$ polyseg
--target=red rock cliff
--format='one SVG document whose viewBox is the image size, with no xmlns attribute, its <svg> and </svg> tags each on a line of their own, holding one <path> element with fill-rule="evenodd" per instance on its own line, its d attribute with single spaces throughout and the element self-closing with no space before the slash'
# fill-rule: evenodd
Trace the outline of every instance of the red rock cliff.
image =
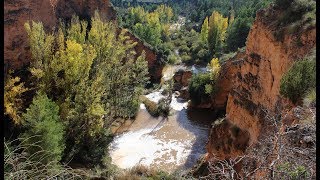
<svg viewBox="0 0 320 180">
<path fill-rule="evenodd" d="M 220 107 L 226 104 L 226 119 L 227 123 L 223 123 L 212 128 L 207 146 L 208 154 L 208 158 L 214 154 L 218 155 L 220 158 L 231 157 L 221 152 L 214 144 L 225 143 L 225 139 L 231 139 L 230 133 L 224 133 L 226 137 L 223 138 L 217 135 L 223 127 L 225 132 L 229 131 L 229 126 L 239 128 L 239 132 L 248 132 L 250 138 L 248 144 L 254 143 L 258 140 L 259 136 L 265 129 L 264 110 L 274 113 L 282 110 L 280 109 L 284 104 L 279 92 L 280 86 L 280 81 L 284 73 L 288 71 L 293 62 L 307 55 L 316 45 L 316 28 L 312 27 L 307 29 L 292 33 L 285 32 L 282 41 L 276 40 L 274 32 L 278 30 L 273 23 L 279 16 L 282 13 L 272 8 L 257 12 L 257 16 L 248 36 L 246 50 L 244 55 L 239 55 L 226 64 L 222 68 L 220 79 L 220 86 L 224 89 L 220 91 L 213 101 L 213 106 Z M 239 147 L 230 140 L 231 148 L 244 151 L 244 149 Z M 233 153 L 237 155 L 240 153 Z"/>
<path fill-rule="evenodd" d="M 6 69 L 19 69 L 28 64 L 30 58 L 29 47 L 27 39 L 27 34 L 24 28 L 24 23 L 32 20 L 35 21 L 41 21 L 47 31 L 52 31 L 57 24 L 59 18 L 66 20 L 71 19 L 72 15 L 76 15 L 83 19 L 88 19 L 93 15 L 95 10 L 99 10 L 101 17 L 107 20 L 115 21 L 116 17 L 116 13 L 108 0 L 45 0 L 41 1 L 33 0 L 6 0 L 4 3 L 4 57 L 4 62 Z M 146 53 L 146 58 L 148 62 L 150 75 L 153 80 L 160 80 L 161 76 L 162 66 L 157 64 L 156 63 L 156 55 L 154 51 L 143 45 L 144 44 L 139 40 L 136 50 L 139 55 L 143 49 Z M 133 35 L 129 34 L 133 40 L 138 41 Z"/>
</svg>

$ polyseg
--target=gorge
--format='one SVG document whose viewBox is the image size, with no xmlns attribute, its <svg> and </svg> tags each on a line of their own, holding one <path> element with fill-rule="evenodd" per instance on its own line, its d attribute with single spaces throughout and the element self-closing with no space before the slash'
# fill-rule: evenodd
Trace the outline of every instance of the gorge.
<svg viewBox="0 0 320 180">
<path fill-rule="evenodd" d="M 51 0 L 39 2 L 34 0 L 5 0 L 4 5 L 4 56 L 5 74 L 15 73 L 23 79 L 28 79 L 28 83 L 16 81 L 9 85 L 10 92 L 21 91 L 20 97 L 37 96 L 42 94 L 23 90 L 24 85 L 33 91 L 43 88 L 49 99 L 58 104 L 58 115 L 66 130 L 65 136 L 76 137 L 65 140 L 67 147 L 65 154 L 58 160 L 64 165 L 71 165 L 71 169 L 80 170 L 79 177 L 110 179 L 142 179 L 148 177 L 152 179 L 236 179 L 277 179 L 277 177 L 315 179 L 315 145 L 316 141 L 315 132 L 316 104 L 310 93 L 316 87 L 311 85 L 299 94 L 298 100 L 295 101 L 283 93 L 285 76 L 296 77 L 287 75 L 298 62 L 315 62 L 316 40 L 315 1 L 307 0 L 305 4 L 299 0 L 288 0 L 287 8 L 277 0 L 273 1 L 265 0 L 265 4 L 252 15 L 244 9 L 245 5 L 236 8 L 237 3 L 229 4 L 216 1 L 221 6 L 212 11 L 198 12 L 202 27 L 189 15 L 194 12 L 186 12 L 174 6 L 191 7 L 201 1 L 188 2 L 172 1 L 165 2 L 169 7 L 150 2 L 126 1 L 112 2 L 108 0 Z M 29 21 L 42 22 L 45 33 L 59 34 L 60 21 L 70 23 L 74 15 L 88 22 L 88 29 L 80 28 L 84 34 L 84 43 L 79 46 L 68 46 L 72 41 L 65 36 L 62 43 L 53 47 L 53 52 L 65 46 L 73 50 L 82 49 L 88 59 L 92 58 L 91 71 L 79 70 L 81 66 L 74 68 L 68 73 L 66 65 L 56 72 L 48 67 L 49 73 L 53 72 L 52 81 L 43 77 L 44 72 L 32 69 L 30 63 L 33 57 L 30 39 L 24 24 Z M 108 21 L 116 33 L 110 31 L 105 41 L 113 43 L 101 51 L 90 38 L 91 28 L 96 11 L 101 16 L 101 27 Z M 230 40 L 233 24 L 244 22 L 254 17 L 245 44 L 233 52 L 224 42 Z M 16 111 L 24 120 L 31 116 L 25 115 L 31 108 L 31 98 L 13 102 L 30 106 Z M 315 74 L 315 66 L 300 68 L 302 74 L 310 68 L 311 74 L 306 77 L 312 79 Z M 81 78 L 63 84 L 63 80 L 73 76 L 75 70 Z M 25 131 L 22 125 L 12 125 L 17 134 Z M 213 36 L 210 32 L 224 32 L 220 39 Z M 19 75 L 20 71 L 30 71 L 32 75 Z M 210 39 L 215 38 L 214 51 L 210 49 L 212 45 Z M 12 119 L 10 112 L 5 114 L 8 121 Z M 60 54 L 52 54 L 52 62 Z M 104 90 L 100 90 L 106 84 L 112 84 Z M 161 32 L 151 30 L 161 27 Z M 225 13 L 225 5 L 231 8 Z M 115 100 L 110 92 L 116 92 Z M 148 72 L 147 77 L 143 76 L 144 70 Z M 74 57 L 65 57 L 72 62 Z M 117 82 L 118 78 L 128 83 Z M 161 11 L 165 12 L 167 16 L 161 16 Z M 50 82 L 42 86 L 41 81 Z M 113 46 L 120 49 L 118 54 Z M 96 48 L 91 55 L 91 47 Z M 118 56 L 123 59 L 113 61 Z M 70 85 L 70 90 L 62 90 Z M 76 124 L 83 119 L 84 124 Z M 55 108 L 45 104 L 51 110 Z M 173 20 L 166 20 L 171 15 Z M 173 12 L 181 12 L 174 16 Z M 214 31 L 210 27 L 218 27 Z M 109 61 L 115 63 L 108 66 Z M 104 158 L 99 157 L 105 152 Z M 196 8 L 206 8 L 202 5 Z M 216 12 L 221 8 L 222 13 Z"/>
</svg>

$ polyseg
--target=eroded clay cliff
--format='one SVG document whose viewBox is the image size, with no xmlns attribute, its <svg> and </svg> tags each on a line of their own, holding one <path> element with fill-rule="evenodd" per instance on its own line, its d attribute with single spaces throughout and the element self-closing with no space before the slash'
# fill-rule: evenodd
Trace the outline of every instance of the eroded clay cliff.
<svg viewBox="0 0 320 180">
<path fill-rule="evenodd" d="M 212 106 L 218 108 L 226 106 L 226 123 L 214 126 L 211 130 L 209 141 L 207 147 L 209 159 L 214 154 L 221 158 L 230 157 L 239 155 L 238 151 L 230 151 L 229 156 L 225 154 L 226 152 L 221 153 L 215 144 L 224 144 L 230 140 L 230 133 L 222 133 L 227 137 L 223 137 L 217 132 L 230 132 L 230 127 L 239 128 L 239 132 L 248 132 L 249 137 L 244 144 L 254 144 L 259 138 L 260 134 L 267 130 L 265 117 L 266 113 L 274 114 L 281 113 L 287 104 L 285 99 L 281 98 L 279 91 L 280 87 L 280 81 L 284 73 L 288 71 L 293 62 L 302 58 L 308 54 L 316 46 L 316 28 L 312 27 L 307 29 L 291 33 L 285 32 L 282 40 L 278 40 L 274 34 L 278 29 L 273 23 L 278 17 L 281 12 L 273 7 L 267 9 L 258 11 L 255 21 L 250 31 L 247 41 L 245 54 L 239 54 L 228 62 L 223 65 L 219 81 L 220 90 L 213 100 Z M 232 142 L 230 146 L 225 148 L 240 150 L 245 151 L 240 144 L 237 149 Z"/>
</svg>

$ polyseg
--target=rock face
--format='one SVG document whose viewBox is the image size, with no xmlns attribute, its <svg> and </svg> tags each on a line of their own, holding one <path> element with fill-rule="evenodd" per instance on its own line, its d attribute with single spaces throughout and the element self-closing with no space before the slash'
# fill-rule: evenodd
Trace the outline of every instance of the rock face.
<svg viewBox="0 0 320 180">
<path fill-rule="evenodd" d="M 189 99 L 189 97 L 188 86 L 193 74 L 191 70 L 187 70 L 181 69 L 176 72 L 175 73 L 173 77 L 174 83 L 173 87 L 175 91 L 179 91 L 180 93 L 179 97 L 183 99 Z"/>
<path fill-rule="evenodd" d="M 178 84 L 183 87 L 186 86 L 190 85 L 189 84 L 189 82 L 192 76 L 192 71 L 190 70 L 180 70 L 175 73 L 173 79 L 174 77 L 174 82 Z"/>
<path fill-rule="evenodd" d="M 116 19 L 116 13 L 108 0 L 45 0 L 41 1 L 33 0 L 6 0 L 4 4 L 4 58 L 5 69 L 12 69 L 17 70 L 28 64 L 30 60 L 30 56 L 27 34 L 24 28 L 24 24 L 29 21 L 42 22 L 46 31 L 49 32 L 55 29 L 60 18 L 63 20 L 68 21 L 71 19 L 72 15 L 76 15 L 80 17 L 80 19 L 90 19 L 94 14 L 95 10 L 99 10 L 101 16 L 104 20 L 115 21 Z M 139 55 L 143 49 L 146 53 L 146 58 L 148 62 L 149 70 L 151 76 L 151 80 L 156 81 L 160 80 L 161 76 L 162 67 L 160 64 L 156 64 L 156 53 L 149 48 L 131 34 L 128 35 L 135 41 L 139 41 L 136 50 Z"/>
<path fill-rule="evenodd" d="M 27 40 L 27 34 L 24 28 L 24 23 L 31 20 L 44 22 L 43 23 L 46 30 L 50 30 L 56 23 L 56 19 L 52 8 L 48 0 L 43 1 L 31 0 L 5 0 L 4 3 L 4 63 L 7 68 L 11 69 L 15 69 L 20 68 L 28 62 L 30 58 L 29 47 Z"/>
<path fill-rule="evenodd" d="M 242 131 L 247 131 L 249 134 L 249 144 L 255 143 L 258 139 L 260 134 L 265 130 L 265 112 L 276 113 L 281 113 L 282 109 L 285 105 L 284 100 L 280 96 L 279 90 L 280 88 L 280 81 L 284 73 L 288 71 L 293 62 L 302 58 L 310 52 L 316 46 L 316 28 L 312 27 L 305 30 L 293 33 L 285 33 L 282 41 L 275 40 L 274 33 L 277 29 L 272 22 L 279 17 L 280 12 L 273 7 L 264 10 L 260 10 L 257 14 L 255 21 L 248 36 L 246 50 L 244 54 L 238 54 L 235 58 L 223 65 L 219 81 L 222 89 L 212 101 L 212 106 L 217 108 L 226 106 L 226 121 L 237 127 Z M 213 144 L 217 143 L 217 139 L 224 139 L 216 132 L 222 132 L 221 128 L 225 128 L 225 131 L 229 131 L 229 127 L 220 125 L 212 128 L 207 148 L 210 156 L 212 152 L 218 152 L 218 149 Z M 216 154 L 222 158 L 227 156 L 224 154 Z M 224 135 L 230 136 L 228 133 Z"/>
<path fill-rule="evenodd" d="M 208 154 L 207 159 L 211 159 L 214 155 L 219 155 L 218 158 L 221 159 L 228 159 L 231 157 L 233 157 L 241 155 L 245 150 L 248 144 L 250 136 L 248 132 L 245 130 L 240 129 L 240 128 L 235 125 L 224 119 L 221 120 L 223 121 L 216 122 L 213 126 L 214 130 L 210 132 L 210 134 L 209 139 L 212 140 L 208 142 L 207 146 Z"/>
</svg>

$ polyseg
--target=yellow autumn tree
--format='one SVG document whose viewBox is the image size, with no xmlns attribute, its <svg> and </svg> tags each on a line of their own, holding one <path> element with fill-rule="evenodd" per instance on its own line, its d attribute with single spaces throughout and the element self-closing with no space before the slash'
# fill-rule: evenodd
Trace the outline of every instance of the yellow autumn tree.
<svg viewBox="0 0 320 180">
<path fill-rule="evenodd" d="M 160 22 L 163 23 L 169 23 L 171 19 L 172 19 L 174 14 L 173 15 L 173 11 L 171 7 L 167 6 L 162 4 L 163 5 L 158 6 L 156 10 L 154 12 L 158 14 L 160 19 Z"/>
<path fill-rule="evenodd" d="M 218 58 L 213 58 L 208 65 L 208 67 L 210 70 L 212 75 L 212 79 L 217 79 L 221 68 Z"/>
<path fill-rule="evenodd" d="M 208 35 L 208 39 L 209 51 L 210 49 L 211 53 L 216 54 L 220 52 L 221 51 L 222 43 L 224 42 L 227 28 L 228 26 L 228 18 L 224 18 L 219 12 L 215 11 L 214 10 L 212 14 L 209 18 L 208 26 L 209 26 Z"/>
<path fill-rule="evenodd" d="M 207 70 L 208 68 L 210 72 L 210 83 L 206 84 L 205 86 L 205 90 L 206 94 L 211 94 L 215 93 L 217 89 L 216 88 L 216 84 L 220 71 L 221 67 L 218 58 L 213 58 L 207 66 Z"/>
<path fill-rule="evenodd" d="M 5 110 L 4 114 L 7 115 L 13 120 L 14 124 L 18 125 L 21 124 L 22 105 L 22 101 L 21 97 L 22 93 L 26 92 L 29 89 L 24 87 L 24 83 L 21 83 L 19 77 L 13 77 L 9 74 L 5 82 L 4 93 L 4 110 Z"/>
</svg>

